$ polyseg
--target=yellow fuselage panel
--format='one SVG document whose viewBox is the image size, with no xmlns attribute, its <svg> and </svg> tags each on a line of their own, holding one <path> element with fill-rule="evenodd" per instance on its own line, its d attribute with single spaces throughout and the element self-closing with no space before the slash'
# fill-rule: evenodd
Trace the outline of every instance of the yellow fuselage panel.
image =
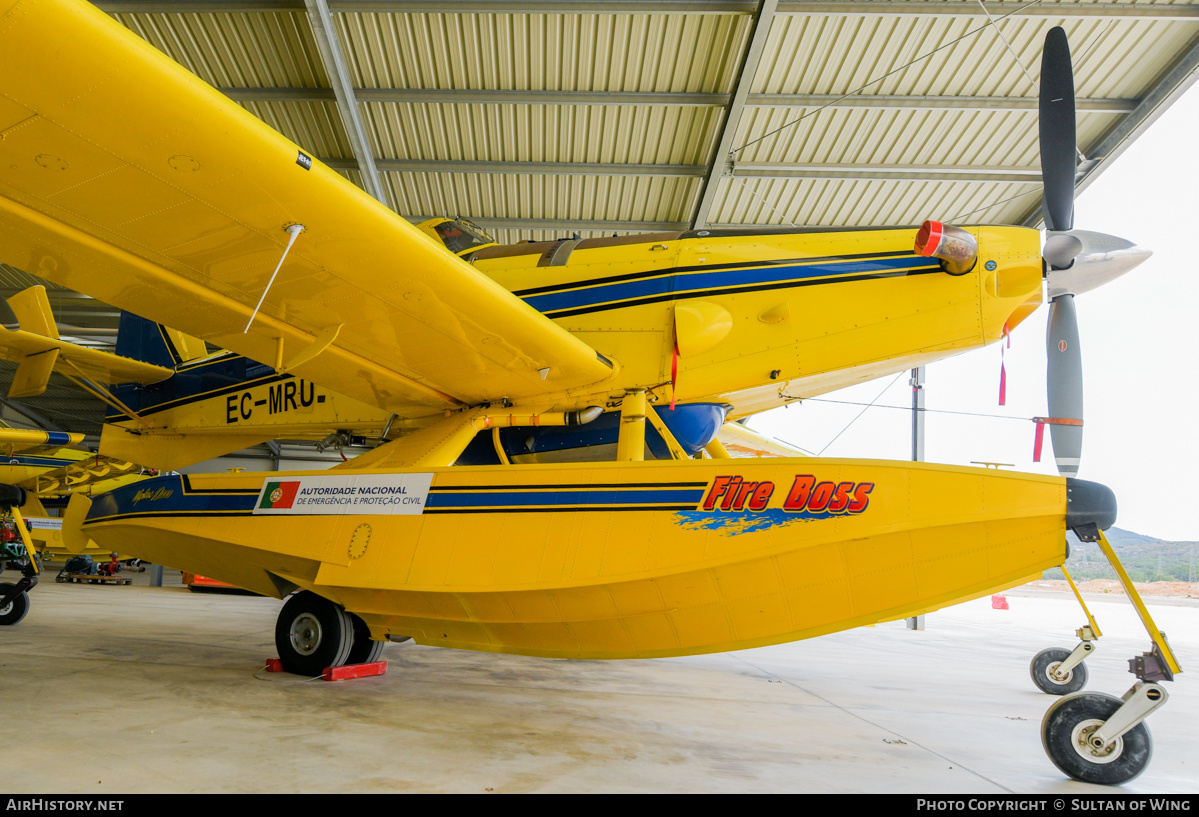
<svg viewBox="0 0 1199 817">
<path fill-rule="evenodd" d="M 621 363 L 613 380 L 596 393 L 585 387 L 547 401 L 539 408 L 607 405 L 609 395 L 670 383 L 675 369 L 676 400 L 733 403 L 733 416 L 743 416 L 934 361 L 997 339 L 1041 301 L 1041 268 L 1038 233 L 1022 228 L 977 227 L 981 257 L 972 272 L 956 276 L 941 271 L 937 261 L 913 255 L 913 229 L 717 236 L 584 243 L 560 265 L 542 267 L 546 254 L 533 246 L 523 255 L 520 247 L 498 248 L 475 259 L 476 267 L 589 345 Z M 232 393 L 222 387 L 144 416 L 151 429 L 318 439 L 338 428 L 374 435 L 386 425 L 391 414 L 298 378 L 284 383 L 272 380 Z M 422 421 L 422 408 L 393 422 L 393 436 Z M 127 428 L 142 430 L 139 420 L 120 423 Z"/>
<path fill-rule="evenodd" d="M 364 618 L 375 635 L 407 635 L 431 645 L 563 657 L 622 658 L 701 653 L 794 640 L 943 606 L 1061 563 L 1065 557 L 1065 485 L 1062 479 L 949 466 L 806 458 L 774 460 L 437 468 L 415 473 L 325 472 L 165 478 L 96 499 L 83 533 L 146 559 L 273 595 L 291 585 L 314 589 Z"/>
<path fill-rule="evenodd" d="M 787 384 L 790 395 L 811 396 L 948 356 L 995 340 L 1041 302 L 1041 262 L 1038 232 L 1026 228 L 974 227 L 980 247 L 979 261 L 970 273 L 954 276 L 940 270 L 937 260 L 920 258 L 912 252 L 915 229 L 714 236 L 577 248 L 562 266 L 538 266 L 542 253 L 477 258 L 475 265 L 588 344 L 622 364 L 618 385 L 636 387 L 669 382 L 676 366 L 678 400 L 735 399 L 741 393 L 766 387 L 775 397 L 765 400 L 746 395 L 759 411 L 779 404 L 778 386 Z M 696 344 L 680 344 L 676 361 L 674 347 L 680 332 L 696 333 L 695 322 L 710 314 L 713 331 Z M 676 309 L 687 309 L 686 322 L 676 321 Z M 702 350 L 687 355 L 688 346 Z"/>
</svg>

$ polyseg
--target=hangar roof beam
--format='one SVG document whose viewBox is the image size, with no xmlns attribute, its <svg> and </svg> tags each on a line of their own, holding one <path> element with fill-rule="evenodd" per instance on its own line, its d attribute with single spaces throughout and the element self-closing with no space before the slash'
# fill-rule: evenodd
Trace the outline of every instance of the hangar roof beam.
<svg viewBox="0 0 1199 817">
<path fill-rule="evenodd" d="M 613 92 L 380 88 L 376 89 L 357 88 L 352 91 L 359 101 L 429 104 L 490 104 L 721 107 L 728 106 L 730 94 L 670 92 Z M 929 96 L 862 94 L 850 96 L 823 94 L 763 94 L 748 94 L 745 106 L 774 107 L 824 107 L 834 103 L 841 108 L 872 109 L 1037 110 L 1036 97 L 964 96 Z M 235 101 L 298 102 L 335 100 L 334 90 L 324 88 L 273 88 L 227 87 L 220 90 Z M 1139 103 L 1137 99 L 1078 99 L 1075 104 L 1079 111 L 1102 113 L 1130 113 Z"/>
<path fill-rule="evenodd" d="M 337 106 L 361 175 L 364 188 L 373 198 L 387 206 L 388 200 L 379 178 L 369 140 L 363 123 L 349 75 L 326 0 L 305 0 L 307 14 L 321 60 L 330 79 L 337 102 Z"/>
<path fill-rule="evenodd" d="M 485 0 L 328 0 L 328 7 L 333 12 L 469 14 L 473 13 L 552 14 L 576 13 L 649 14 L 754 14 L 758 4 L 749 0 Z M 960 0 L 933 3 L 928 0 L 799 0 L 778 3 L 777 13 L 790 15 L 871 16 L 986 16 L 979 3 Z M 1026 16 L 1051 17 L 1199 21 L 1199 4 L 1151 5 L 1107 2 L 1034 4 L 999 0 L 987 3 L 987 11 L 994 15 L 1002 15 L 1017 11 Z M 94 0 L 97 6 L 109 13 L 202 13 L 303 11 L 307 0 Z"/>
<path fill-rule="evenodd" d="M 925 165 L 816 164 L 800 163 L 764 163 L 738 165 L 732 175 L 738 177 L 855 180 L 1029 183 L 1040 184 L 1041 174 L 1039 167 Z M 536 162 L 504 162 L 413 160 L 385 160 L 376 161 L 377 170 L 384 172 L 448 173 L 515 175 L 622 176 L 697 178 L 707 177 L 708 167 L 699 165 L 666 165 Z M 357 170 L 357 165 L 352 159 L 321 159 L 330 168 L 341 170 Z"/>
<path fill-rule="evenodd" d="M 686 222 L 660 221 L 592 220 L 562 219 L 492 218 L 482 217 L 471 217 L 471 223 L 488 230 L 516 230 L 549 231 L 560 230 L 568 233 L 601 232 L 610 233 L 614 231 L 638 233 L 639 232 L 676 232 L 688 230 L 690 225 Z M 406 215 L 405 218 L 412 223 L 417 223 L 442 216 L 432 215 Z"/>
<path fill-rule="evenodd" d="M 864 3 L 853 0 L 800 0 L 796 2 L 779 2 L 778 14 L 789 14 L 848 16 L 931 16 L 940 17 L 948 15 L 984 17 L 988 14 L 997 17 L 1018 12 L 1022 16 L 1074 18 L 1084 17 L 1157 20 L 1170 19 L 1199 21 L 1199 4 L 1163 5 L 1152 5 L 1105 2 L 1087 3 L 1039 3 L 1000 1 L 993 0 L 987 2 L 985 11 L 978 2 L 971 0 L 949 0 L 945 2 L 930 2 L 926 0 L 868 0 Z"/>
<path fill-rule="evenodd" d="M 692 221 L 692 228 L 696 229 L 705 226 L 715 201 L 720 178 L 731 170 L 733 148 L 737 130 L 746 101 L 764 51 L 778 0 L 761 0 L 740 68 L 736 78 L 736 86 L 726 113 L 718 142 Z"/>
</svg>

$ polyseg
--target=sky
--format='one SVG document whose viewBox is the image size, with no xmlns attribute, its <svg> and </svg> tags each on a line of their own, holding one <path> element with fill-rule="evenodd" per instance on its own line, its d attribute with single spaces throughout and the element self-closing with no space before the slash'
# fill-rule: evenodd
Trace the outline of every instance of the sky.
<svg viewBox="0 0 1199 817">
<path fill-rule="evenodd" d="M 1199 436 L 1195 417 L 1199 396 L 1199 339 L 1193 326 L 1199 306 L 1199 266 L 1191 243 L 1199 234 L 1199 161 L 1192 147 L 1199 129 L 1199 88 L 1197 84 L 1176 102 L 1075 200 L 1075 228 L 1118 235 L 1154 252 L 1153 257 L 1121 279 L 1077 297 L 1085 395 L 1083 453 L 1078 478 L 1103 483 L 1114 490 L 1120 508 L 1116 526 L 1165 540 L 1199 541 Z M 1012 332 L 1010 349 L 1003 350 L 1007 374 L 1007 405 L 998 406 L 1001 353 L 998 343 L 926 367 L 925 461 L 961 465 L 979 462 L 1009 463 L 1018 471 L 1057 474 L 1047 431 L 1041 463 L 1033 463 L 1034 424 L 1027 418 L 1046 415 L 1044 339 L 1048 308 L 1044 305 Z M 895 380 L 889 377 L 752 417 L 749 426 L 823 456 L 911 459 L 911 411 L 878 406 L 911 406 L 907 373 Z M 948 411 L 1002 416 L 980 417 L 940 413 Z M 874 408 L 828 402 L 870 403 L 878 398 Z"/>
</svg>

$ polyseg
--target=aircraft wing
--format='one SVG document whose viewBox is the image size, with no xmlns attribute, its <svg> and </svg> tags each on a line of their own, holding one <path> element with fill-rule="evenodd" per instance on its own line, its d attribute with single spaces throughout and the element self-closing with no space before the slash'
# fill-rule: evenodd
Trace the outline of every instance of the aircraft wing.
<svg viewBox="0 0 1199 817">
<path fill-rule="evenodd" d="M 0 454 L 11 456 L 18 454 L 34 454 L 45 457 L 55 453 L 65 447 L 77 445 L 83 441 L 85 434 L 21 429 L 0 427 Z"/>
<path fill-rule="evenodd" d="M 29 476 L 16 484 L 39 495 L 60 495 L 119 478 L 140 476 L 143 470 L 141 466 L 134 463 L 122 461 L 96 454 L 88 454 L 79 460 Z M 105 485 L 103 490 L 108 490 L 116 484 Z"/>
<path fill-rule="evenodd" d="M 21 330 L 10 330 L 0 327 L 0 347 L 10 360 L 20 361 L 58 350 L 56 370 L 68 375 L 81 375 L 101 383 L 135 383 L 147 385 L 165 380 L 175 373 L 170 369 L 118 356 L 101 350 L 85 347 L 55 338 L 49 338 Z M 28 393 L 10 393 L 10 397 L 26 397 Z"/>
<path fill-rule="evenodd" d="M 536 398 L 605 380 L 613 364 L 464 262 L 91 5 L 79 0 L 0 0 L 0 228 L 0 261 L 373 405 L 410 417 L 492 400 Z M 304 226 L 268 288 L 295 224 Z M 243 333 L 263 292 L 262 309 Z"/>
<path fill-rule="evenodd" d="M 83 441 L 85 434 L 9 428 L 0 426 L 0 483 L 17 485 L 38 495 L 64 494 L 97 483 L 120 478 L 140 476 L 143 470 L 140 465 L 73 448 Z"/>
<path fill-rule="evenodd" d="M 172 369 L 135 360 L 61 340 L 44 286 L 32 286 L 6 300 L 19 324 L 15 330 L 0 325 L 0 348 L 7 359 L 20 363 L 8 394 L 11 399 L 41 394 L 47 386 L 51 371 L 57 371 L 69 377 L 80 376 L 106 384 L 129 382 L 148 385 L 167 379 L 175 373 Z"/>
</svg>

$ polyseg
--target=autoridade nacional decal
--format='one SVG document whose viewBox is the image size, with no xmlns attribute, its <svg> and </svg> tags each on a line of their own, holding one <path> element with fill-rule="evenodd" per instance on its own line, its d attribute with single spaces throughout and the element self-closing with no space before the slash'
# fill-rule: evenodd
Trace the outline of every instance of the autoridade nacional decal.
<svg viewBox="0 0 1199 817">
<path fill-rule="evenodd" d="M 432 473 L 414 474 L 336 476 L 320 476 L 266 479 L 254 507 L 253 514 L 326 515 L 355 514 L 392 514 L 413 515 L 422 514 L 432 478 Z"/>
</svg>

